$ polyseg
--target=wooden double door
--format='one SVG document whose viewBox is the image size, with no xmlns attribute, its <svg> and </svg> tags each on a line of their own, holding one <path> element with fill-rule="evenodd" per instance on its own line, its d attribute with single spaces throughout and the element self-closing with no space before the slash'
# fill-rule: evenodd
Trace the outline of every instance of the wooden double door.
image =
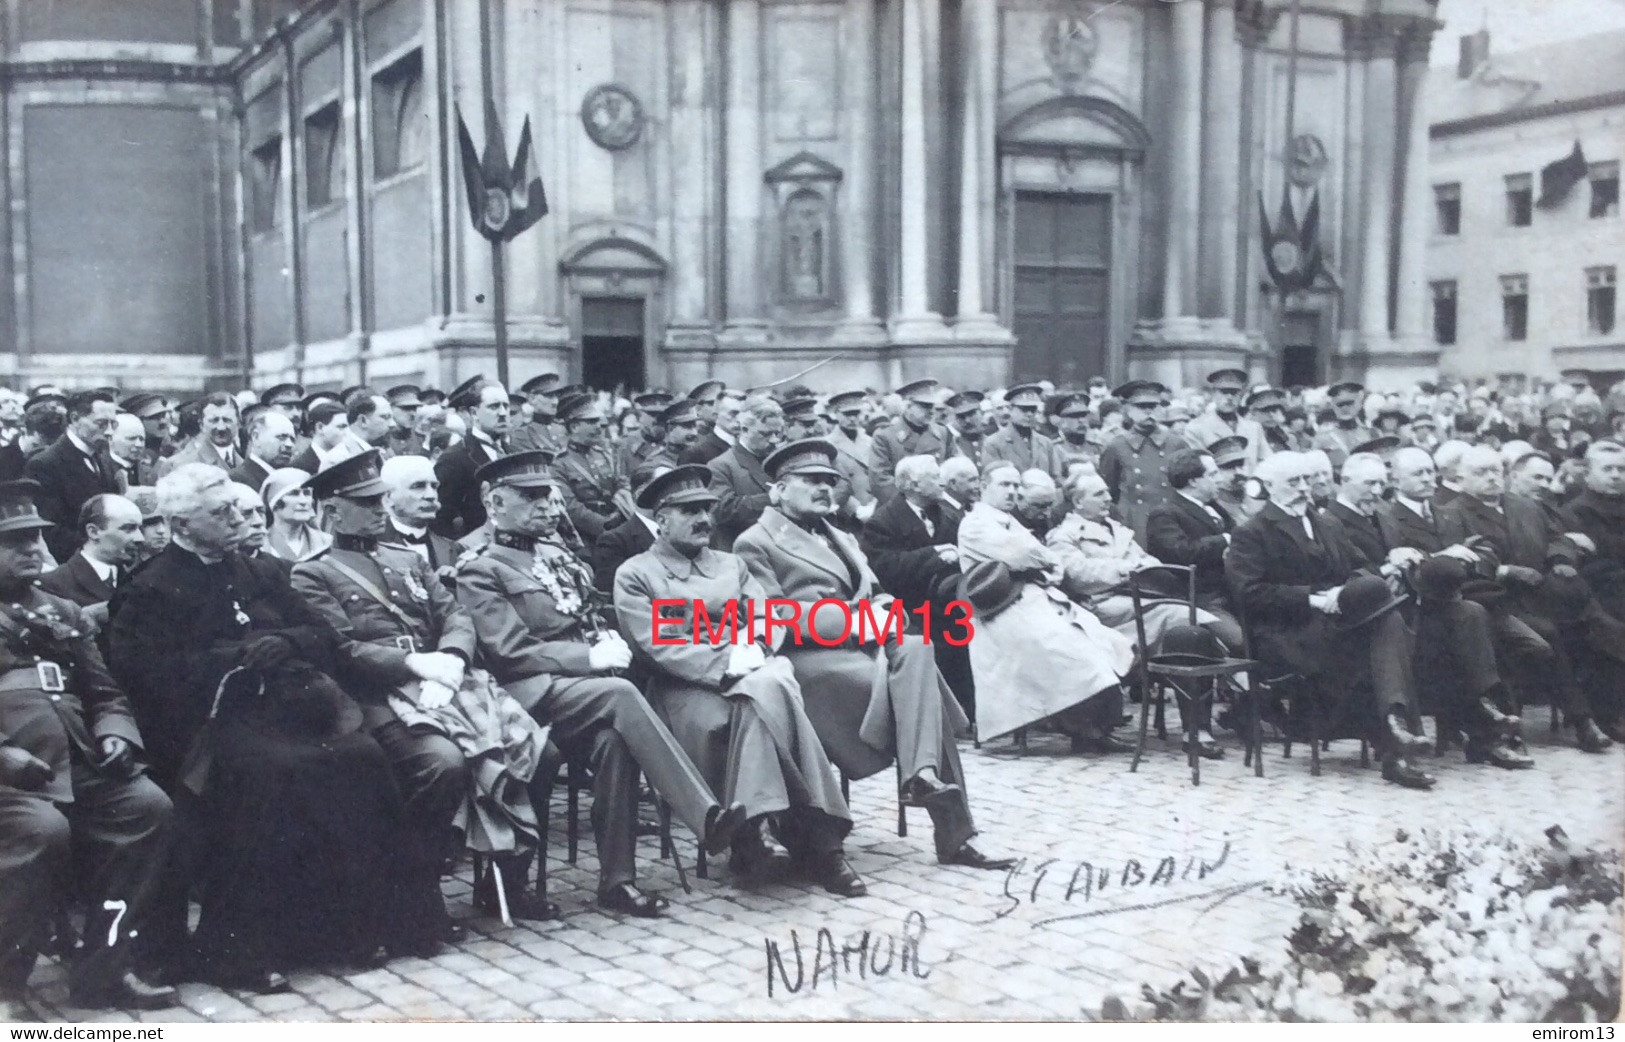
<svg viewBox="0 0 1625 1042">
<path fill-rule="evenodd" d="M 1012 245 L 1014 268 L 1013 331 L 1017 338 L 1012 375 L 1015 383 L 1048 379 L 1060 385 L 1083 386 L 1091 376 L 1109 374 L 1110 296 L 1112 253 L 1112 197 L 1104 194 L 1017 192 Z"/>
</svg>

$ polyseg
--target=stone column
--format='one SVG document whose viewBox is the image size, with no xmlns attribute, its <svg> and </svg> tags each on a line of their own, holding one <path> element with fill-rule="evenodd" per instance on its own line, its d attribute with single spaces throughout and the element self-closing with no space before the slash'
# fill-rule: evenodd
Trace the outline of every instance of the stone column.
<svg viewBox="0 0 1625 1042">
<path fill-rule="evenodd" d="M 986 340 L 990 337 L 1003 339 L 1006 335 L 993 315 L 988 312 L 984 284 L 987 272 L 983 217 L 991 200 L 992 172 L 989 168 L 988 140 L 993 130 L 984 122 L 984 101 L 993 89 L 989 74 L 997 24 L 996 0 L 968 0 L 962 10 L 961 47 L 962 124 L 960 166 L 958 286 L 955 331 L 960 339 Z"/>
<path fill-rule="evenodd" d="M 947 333 L 940 315 L 930 309 L 928 266 L 928 197 L 924 186 L 928 175 L 925 118 L 925 77 L 923 0 L 902 0 L 901 67 L 901 133 L 899 167 L 900 214 L 899 273 L 900 295 L 898 312 L 892 323 L 893 339 L 904 341 L 939 338 Z"/>
<path fill-rule="evenodd" d="M 761 283 L 763 268 L 760 241 L 760 229 L 763 183 L 761 127 L 760 0 L 728 0 L 727 10 L 726 179 L 726 327 L 732 335 L 762 336 L 767 324 L 762 314 Z"/>
<path fill-rule="evenodd" d="M 849 143 L 845 174 L 842 185 L 842 285 L 846 316 L 836 331 L 839 339 L 869 341 L 881 338 L 882 328 L 874 313 L 872 232 L 875 219 L 874 158 L 878 145 L 875 134 L 876 20 L 875 0 L 847 0 L 846 48 L 852 73 L 845 84 Z"/>
<path fill-rule="evenodd" d="M 1241 153 L 1242 58 L 1233 0 L 1210 0 L 1206 38 L 1207 83 L 1203 93 L 1203 153 L 1201 195 L 1201 250 L 1199 312 L 1204 317 L 1234 319 L 1234 288 L 1237 266 L 1237 243 L 1240 201 L 1236 189 L 1240 179 Z"/>
<path fill-rule="evenodd" d="M 1396 151 L 1396 39 L 1391 25 L 1376 20 L 1366 30 L 1371 34 L 1366 83 L 1365 149 L 1362 191 L 1363 226 L 1360 331 L 1364 340 L 1383 339 L 1389 335 L 1390 254 L 1392 245 L 1392 184 Z"/>
<path fill-rule="evenodd" d="M 1427 339 L 1427 316 L 1428 302 L 1425 254 L 1430 225 L 1431 195 L 1427 166 L 1429 135 L 1426 100 L 1427 59 L 1431 33 L 1427 28 L 1413 27 L 1406 36 L 1403 54 L 1403 74 L 1409 96 L 1403 176 L 1402 219 L 1398 252 L 1398 274 L 1394 325 L 1397 338 L 1414 342 Z"/>
<path fill-rule="evenodd" d="M 709 48 L 706 0 L 681 0 L 672 7 L 671 101 L 670 188 L 672 194 L 671 287 L 671 321 L 667 331 L 668 341 L 687 339 L 707 325 L 708 219 L 708 186 L 713 183 L 714 128 L 707 116 L 706 100 L 710 90 Z"/>
<path fill-rule="evenodd" d="M 1202 70 L 1204 51 L 1204 12 L 1202 3 L 1189 0 L 1171 5 L 1172 40 L 1168 188 L 1166 203 L 1167 221 L 1163 314 L 1165 318 L 1194 315 L 1201 191 L 1202 111 Z"/>
</svg>

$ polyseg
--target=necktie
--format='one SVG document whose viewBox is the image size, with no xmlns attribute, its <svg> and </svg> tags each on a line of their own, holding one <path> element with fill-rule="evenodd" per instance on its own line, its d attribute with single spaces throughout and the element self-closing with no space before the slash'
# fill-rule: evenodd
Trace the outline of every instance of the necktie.
<svg viewBox="0 0 1625 1042">
<path fill-rule="evenodd" d="M 1431 524 L 1433 520 L 1431 505 L 1426 502 L 1421 503 L 1421 515 L 1424 520 Z"/>
</svg>

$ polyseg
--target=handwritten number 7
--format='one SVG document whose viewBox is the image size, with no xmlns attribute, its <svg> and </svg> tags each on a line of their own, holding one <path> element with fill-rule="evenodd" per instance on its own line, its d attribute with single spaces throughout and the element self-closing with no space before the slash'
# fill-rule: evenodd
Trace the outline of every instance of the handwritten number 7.
<svg viewBox="0 0 1625 1042">
<path fill-rule="evenodd" d="M 128 909 L 127 901 L 121 900 L 103 900 L 103 910 L 117 911 L 109 928 L 107 944 L 110 948 L 117 944 L 119 927 Z"/>
</svg>

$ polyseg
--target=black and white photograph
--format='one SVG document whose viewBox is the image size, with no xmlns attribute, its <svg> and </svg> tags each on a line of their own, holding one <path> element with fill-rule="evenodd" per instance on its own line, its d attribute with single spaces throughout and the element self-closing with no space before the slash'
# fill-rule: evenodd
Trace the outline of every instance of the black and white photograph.
<svg viewBox="0 0 1625 1042">
<path fill-rule="evenodd" d="M 0 1023 L 185 1032 L 223 1023 L 303 1024 L 346 1035 L 402 1023 L 965 1022 L 1140 1023 L 1535 1024 L 1533 1037 L 1609 1040 L 1620 1015 L 1625 929 L 1625 348 L 1616 275 L 1624 264 L 1625 0 L 0 0 Z"/>
</svg>

